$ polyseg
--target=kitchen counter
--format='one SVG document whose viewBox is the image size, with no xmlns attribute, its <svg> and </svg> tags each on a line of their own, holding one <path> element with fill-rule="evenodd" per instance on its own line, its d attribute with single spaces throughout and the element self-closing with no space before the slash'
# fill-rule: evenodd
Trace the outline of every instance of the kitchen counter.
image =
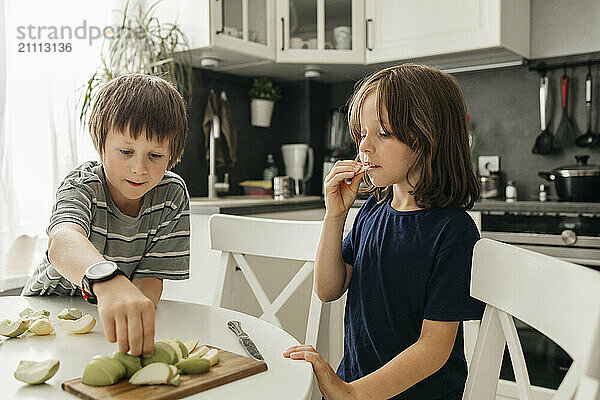
<svg viewBox="0 0 600 400">
<path fill-rule="evenodd" d="M 584 202 L 569 202 L 549 201 L 545 202 L 535 201 L 522 201 L 508 202 L 501 200 L 484 199 L 476 202 L 471 211 L 479 211 L 483 213 L 528 213 L 533 214 L 542 213 L 546 214 L 567 215 L 600 216 L 600 203 Z M 360 207 L 367 200 L 356 200 L 353 207 Z"/>
<path fill-rule="evenodd" d="M 240 215 L 247 215 L 271 212 L 291 211 L 308 209 L 323 208 L 325 204 L 321 196 L 301 196 L 280 200 L 276 200 L 269 196 L 230 196 L 215 199 L 192 197 L 190 200 L 190 206 L 191 214 L 200 215 L 209 215 L 217 213 Z"/>
</svg>

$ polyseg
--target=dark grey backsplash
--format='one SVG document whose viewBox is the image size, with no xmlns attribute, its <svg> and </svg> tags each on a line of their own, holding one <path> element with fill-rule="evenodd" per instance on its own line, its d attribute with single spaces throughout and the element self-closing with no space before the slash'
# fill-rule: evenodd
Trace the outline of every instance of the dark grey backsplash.
<svg viewBox="0 0 600 400">
<path fill-rule="evenodd" d="M 531 153 L 535 139 L 540 132 L 539 93 L 539 74 L 524 67 L 498 70 L 464 73 L 456 75 L 463 89 L 477 144 L 475 150 L 476 155 L 499 155 L 504 181 L 511 180 L 516 181 L 519 200 L 536 200 L 539 183 L 549 183 L 551 187 L 550 195 L 555 197 L 554 185 L 538 177 L 538 171 L 548 171 L 558 167 L 575 163 L 574 154 L 589 154 L 591 164 L 600 164 L 600 149 L 581 148 L 575 146 L 573 138 L 561 153 L 543 156 Z M 585 96 L 585 81 L 588 67 L 567 68 L 569 78 L 568 110 L 575 127 L 574 138 L 586 131 Z M 564 70 L 548 70 L 549 84 L 548 127 L 552 133 L 556 133 L 562 116 L 560 90 L 560 80 Z M 598 128 L 600 76 L 598 66 L 592 66 L 592 76 L 594 80 L 592 120 L 592 127 L 596 133 Z"/>
<path fill-rule="evenodd" d="M 313 177 L 307 188 L 309 194 L 320 194 L 325 126 L 328 112 L 345 105 L 354 88 L 354 81 L 330 84 L 311 81 L 279 83 L 283 90 L 283 99 L 276 103 L 271 128 L 251 127 L 248 92 L 251 79 L 211 71 L 195 70 L 196 84 L 194 98 L 189 108 L 190 130 L 182 163 L 174 170 L 185 178 L 191 196 L 206 196 L 208 165 L 204 158 L 204 139 L 201 125 L 208 92 L 212 87 L 218 94 L 224 89 L 229 99 L 235 126 L 238 132 L 237 165 L 229 169 L 231 186 L 230 195 L 243 193 L 237 183 L 246 179 L 261 179 L 267 153 L 274 153 L 280 172 L 284 172 L 280 149 L 282 143 L 310 143 L 315 151 L 315 167 Z M 590 163 L 600 164 L 600 149 L 576 148 L 573 143 L 560 154 L 544 156 L 532 154 L 531 149 L 540 130 L 539 113 L 539 74 L 524 67 L 455 74 L 463 88 L 476 139 L 475 155 L 500 155 L 504 181 L 516 180 L 520 200 L 534 199 L 542 179 L 538 177 L 538 172 L 574 163 L 574 154 L 590 154 Z M 576 136 L 585 132 L 585 111 L 584 86 L 587 66 L 567 69 L 570 78 L 569 111 L 577 129 Z M 560 99 L 560 84 L 563 69 L 548 71 L 550 83 L 549 125 L 551 132 L 555 133 L 561 118 Z M 600 76 L 598 66 L 592 66 L 594 84 L 593 129 L 597 131 L 600 100 Z M 553 184 L 547 182 L 551 188 L 550 196 L 555 195 Z M 225 169 L 218 170 L 220 180 Z"/>
</svg>

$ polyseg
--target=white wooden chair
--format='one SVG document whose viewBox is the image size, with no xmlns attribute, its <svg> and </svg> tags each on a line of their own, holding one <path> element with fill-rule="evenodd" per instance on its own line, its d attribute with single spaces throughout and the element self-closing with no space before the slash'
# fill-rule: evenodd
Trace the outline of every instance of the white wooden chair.
<svg viewBox="0 0 600 400">
<path fill-rule="evenodd" d="M 260 318 L 282 328 L 281 321 L 277 314 L 282 307 L 305 281 L 313 276 L 315 258 L 322 227 L 322 221 L 298 221 L 267 219 L 216 214 L 209 218 L 210 245 L 212 249 L 221 251 L 216 291 L 213 304 L 217 306 L 225 306 L 227 293 L 225 293 L 226 281 L 235 271 L 236 267 L 240 269 L 262 310 Z M 277 259 L 296 260 L 303 263 L 299 270 L 291 277 L 272 303 L 257 275 L 247 260 L 247 256 L 257 256 Z M 325 359 L 327 356 L 327 324 L 329 319 L 330 305 L 321 301 L 311 287 L 311 297 L 305 301 L 309 308 L 304 344 L 311 344 Z M 313 398 L 321 398 L 314 379 L 313 380 Z"/>
<path fill-rule="evenodd" d="M 475 246 L 471 282 L 471 295 L 486 304 L 468 374 L 463 400 L 495 400 L 504 347 L 507 343 L 515 375 L 518 395 L 521 400 L 534 399 L 521 346 L 513 320 L 513 316 L 533 327 L 562 347 L 574 361 L 552 398 L 554 400 L 571 400 L 577 391 L 577 400 L 596 400 L 600 394 L 600 272 L 517 247 L 482 238 Z"/>
</svg>

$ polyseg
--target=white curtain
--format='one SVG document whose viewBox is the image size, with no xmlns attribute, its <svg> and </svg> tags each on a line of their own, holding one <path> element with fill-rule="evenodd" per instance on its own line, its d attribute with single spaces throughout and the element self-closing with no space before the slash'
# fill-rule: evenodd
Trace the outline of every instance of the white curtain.
<svg viewBox="0 0 600 400">
<path fill-rule="evenodd" d="M 56 188 L 68 171 L 84 161 L 98 158 L 85 127 L 79 123 L 79 100 L 83 86 L 99 65 L 102 38 L 92 39 L 88 29 L 92 26 L 103 28 L 110 22 L 112 11 L 117 4 L 110 2 L 63 0 L 49 2 L 44 0 L 6 0 L 0 2 L 0 51 L 0 291 L 22 286 L 36 264 L 40 262 L 47 243 L 46 231 Z M 73 31 L 81 26 L 80 33 L 87 32 L 87 38 L 48 39 L 49 27 L 70 27 Z M 30 43 L 50 43 L 50 51 L 40 51 Z M 70 44 L 71 51 L 54 50 L 59 43 Z M 48 27 L 40 31 L 38 27 Z"/>
</svg>

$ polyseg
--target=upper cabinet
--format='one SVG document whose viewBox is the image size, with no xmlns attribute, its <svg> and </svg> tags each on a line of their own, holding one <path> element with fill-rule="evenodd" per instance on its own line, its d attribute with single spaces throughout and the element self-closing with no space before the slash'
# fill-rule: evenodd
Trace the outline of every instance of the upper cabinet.
<svg viewBox="0 0 600 400">
<path fill-rule="evenodd" d="M 277 0 L 276 33 L 276 61 L 286 63 L 345 64 L 364 64 L 364 5 L 363 0 Z"/>
<path fill-rule="evenodd" d="M 369 64 L 453 54 L 461 54 L 468 64 L 469 54 L 465 52 L 486 53 L 484 63 L 500 62 L 530 57 L 530 0 L 522 0 L 366 0 L 366 62 Z"/>
<path fill-rule="evenodd" d="M 194 63 L 201 66 L 215 67 L 214 60 L 218 61 L 220 66 L 225 68 L 259 60 L 274 60 L 274 15 L 275 7 L 274 0 L 207 0 L 201 1 L 179 0 L 162 0 L 156 7 L 155 16 L 162 22 L 175 22 L 182 28 L 188 39 L 192 50 Z"/>
</svg>

